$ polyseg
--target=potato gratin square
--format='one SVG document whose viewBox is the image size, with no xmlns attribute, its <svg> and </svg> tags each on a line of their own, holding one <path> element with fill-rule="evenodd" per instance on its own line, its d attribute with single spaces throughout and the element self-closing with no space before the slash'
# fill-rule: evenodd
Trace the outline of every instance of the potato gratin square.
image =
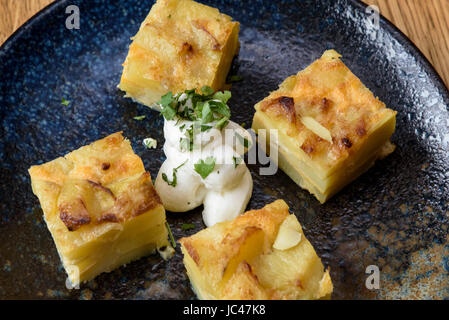
<svg viewBox="0 0 449 320">
<path fill-rule="evenodd" d="M 239 30 L 239 23 L 232 21 L 231 17 L 221 13 L 217 9 L 188 0 L 158 0 L 144 21 L 130 46 L 128 55 L 124 63 L 124 68 L 119 88 L 126 92 L 127 96 L 150 107 L 161 98 L 161 96 L 170 91 L 176 93 L 190 89 L 208 86 L 216 90 L 223 88 L 234 56 L 238 54 L 239 46 L 238 34 Z"/>
<path fill-rule="evenodd" d="M 340 55 L 335 50 L 330 50 L 304 70 L 286 79 L 279 88 L 255 106 L 256 111 L 252 126 L 255 131 L 262 129 L 277 129 L 279 140 L 278 145 L 279 167 L 291 177 L 297 184 L 311 192 L 322 203 L 371 167 L 377 159 L 384 157 L 395 150 L 389 140 L 395 130 L 396 112 L 388 108 L 367 89 L 363 84 L 344 64 L 340 59 Z"/>
<path fill-rule="evenodd" d="M 220 223 L 203 230 L 192 236 L 180 240 L 185 266 L 192 285 L 199 299 L 314 299 L 329 298 L 333 290 L 332 282 L 328 271 L 324 271 L 324 267 L 311 244 L 306 238 L 298 221 L 294 215 L 290 215 L 288 206 L 283 200 L 279 200 L 259 210 L 249 211 L 231 221 Z"/>
<path fill-rule="evenodd" d="M 32 166 L 29 170 L 34 194 L 39 198 L 48 228 L 51 233 L 64 266 L 72 283 L 77 284 L 91 279 L 103 272 L 108 272 L 121 265 L 153 252 L 162 247 L 168 247 L 165 211 L 160 199 L 153 186 L 150 175 L 144 168 L 142 161 L 133 151 L 129 141 L 119 132 L 42 165 Z"/>
</svg>

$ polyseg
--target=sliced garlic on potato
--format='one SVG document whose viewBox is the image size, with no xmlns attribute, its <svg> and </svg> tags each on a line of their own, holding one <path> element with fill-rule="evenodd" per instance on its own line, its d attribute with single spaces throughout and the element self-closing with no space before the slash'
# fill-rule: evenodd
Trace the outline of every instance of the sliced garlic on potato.
<svg viewBox="0 0 449 320">
<path fill-rule="evenodd" d="M 332 137 L 330 131 L 313 118 L 309 117 L 305 116 L 307 117 L 301 117 L 301 121 L 304 125 L 307 128 L 323 139 L 328 141 L 332 144 Z"/>
<path fill-rule="evenodd" d="M 276 239 L 272 247 L 279 250 L 286 250 L 294 247 L 299 244 L 302 238 L 301 229 L 300 225 L 295 215 L 289 215 L 283 222 L 279 228 L 278 234 Z"/>
</svg>

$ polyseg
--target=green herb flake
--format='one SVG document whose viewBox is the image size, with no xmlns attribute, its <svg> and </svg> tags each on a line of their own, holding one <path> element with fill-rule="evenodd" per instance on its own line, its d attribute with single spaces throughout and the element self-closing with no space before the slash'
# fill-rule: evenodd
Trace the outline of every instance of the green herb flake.
<svg viewBox="0 0 449 320">
<path fill-rule="evenodd" d="M 202 105 L 201 115 L 202 113 L 202 118 L 201 120 L 203 124 L 205 124 L 213 121 L 214 119 L 214 117 L 209 103 L 207 102 Z"/>
<path fill-rule="evenodd" d="M 155 148 L 153 149 L 157 148 L 157 140 L 156 140 L 152 138 L 145 138 L 143 141 L 143 145 L 148 149 Z"/>
<path fill-rule="evenodd" d="M 187 160 L 179 166 L 173 169 L 172 176 L 172 181 L 170 181 L 165 173 L 162 173 L 162 178 L 169 186 L 176 187 L 177 183 L 177 170 L 183 166 L 187 161 Z"/>
<path fill-rule="evenodd" d="M 193 151 L 194 143 L 193 126 L 190 126 L 185 132 L 185 137 L 180 138 L 180 148 L 181 152 Z"/>
<path fill-rule="evenodd" d="M 213 127 L 211 126 L 205 125 L 201 125 L 201 132 L 204 132 L 211 129 Z"/>
<path fill-rule="evenodd" d="M 172 92 L 168 92 L 168 93 L 161 97 L 160 103 L 163 107 L 168 106 L 173 102 L 173 96 Z"/>
<path fill-rule="evenodd" d="M 201 88 L 201 92 L 206 95 L 209 96 L 213 94 L 214 94 L 214 90 L 210 87 L 208 86 L 204 86 Z"/>
<path fill-rule="evenodd" d="M 146 118 L 146 116 L 144 115 L 140 115 L 142 116 L 136 116 L 132 118 L 135 120 L 140 121 Z"/>
<path fill-rule="evenodd" d="M 236 135 L 240 143 L 246 148 L 248 148 L 250 144 L 248 140 L 249 139 L 247 139 L 243 137 L 238 133 L 236 133 Z"/>
<path fill-rule="evenodd" d="M 225 91 L 221 92 L 219 91 L 214 94 L 213 99 L 216 99 L 221 101 L 226 104 L 231 97 L 231 92 L 229 91 Z"/>
<path fill-rule="evenodd" d="M 166 173 L 162 173 L 162 179 L 169 185 L 175 187 L 177 183 L 177 179 L 176 174 L 173 174 L 173 176 L 172 181 L 169 181 L 167 176 Z"/>
<path fill-rule="evenodd" d="M 173 248 L 176 248 L 176 244 L 173 234 L 169 225 L 167 221 L 166 220 L 165 225 L 166 227 L 168 232 L 169 238 L 171 242 Z"/>
<path fill-rule="evenodd" d="M 215 126 L 217 128 L 220 130 L 221 130 L 227 126 L 229 122 L 229 119 L 226 117 L 224 117 L 218 121 Z"/>
<path fill-rule="evenodd" d="M 163 106 L 161 110 L 161 114 L 168 120 L 173 120 L 176 115 L 176 110 L 169 106 Z"/>
<path fill-rule="evenodd" d="M 197 173 L 204 179 L 213 171 L 215 167 L 215 163 L 216 159 L 213 157 L 207 157 L 205 160 L 205 161 L 201 159 L 198 163 L 194 164 L 194 168 Z"/>
<path fill-rule="evenodd" d="M 184 231 L 192 229 L 196 228 L 195 227 L 195 225 L 193 224 L 182 224 L 181 229 Z"/>
<path fill-rule="evenodd" d="M 62 98 L 61 103 L 63 105 L 67 107 L 70 103 L 70 101 L 69 101 L 64 98 Z"/>
<path fill-rule="evenodd" d="M 208 103 L 211 105 L 211 110 L 215 113 L 216 113 L 224 117 L 230 118 L 231 115 L 229 107 L 224 103 L 222 101 L 212 100 Z"/>
<path fill-rule="evenodd" d="M 180 138 L 180 148 L 181 152 L 185 152 L 190 151 L 190 140 L 187 138 Z"/>
<path fill-rule="evenodd" d="M 235 75 L 231 76 L 228 80 L 227 83 L 233 83 L 242 81 L 243 79 L 242 77 L 237 75 Z"/>
<path fill-rule="evenodd" d="M 168 93 L 161 97 L 159 104 L 161 108 L 161 114 L 168 120 L 173 120 L 177 113 L 176 108 L 175 110 L 172 106 L 174 99 L 172 92 L 168 92 Z"/>
<path fill-rule="evenodd" d="M 242 164 L 242 158 L 238 157 L 233 157 L 234 167 L 234 168 L 238 168 L 237 167 L 241 162 Z"/>
<path fill-rule="evenodd" d="M 191 121 L 198 125 L 199 130 L 194 133 L 192 128 L 186 130 L 184 124 L 179 127 L 180 131 L 185 133 L 185 137 L 180 138 L 180 145 L 181 151 L 192 151 L 194 147 L 194 135 L 198 132 L 203 132 L 215 127 L 221 130 L 227 126 L 231 116 L 231 112 L 227 102 L 231 97 L 231 92 L 227 91 L 215 92 L 211 87 L 205 86 L 200 89 L 201 94 L 195 89 L 186 90 L 182 93 L 178 93 L 174 95 L 170 92 L 161 97 L 161 100 L 154 105 L 160 108 L 161 115 L 167 120 L 176 120 L 176 126 L 183 120 Z"/>
</svg>

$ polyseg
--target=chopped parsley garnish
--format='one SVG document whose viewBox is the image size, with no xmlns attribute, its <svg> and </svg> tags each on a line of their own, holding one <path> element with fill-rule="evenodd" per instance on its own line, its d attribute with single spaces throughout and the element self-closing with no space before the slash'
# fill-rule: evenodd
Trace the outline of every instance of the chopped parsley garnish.
<svg viewBox="0 0 449 320">
<path fill-rule="evenodd" d="M 227 83 L 233 83 L 242 81 L 244 79 L 240 76 L 236 75 L 232 75 L 229 79 L 228 77 Z"/>
<path fill-rule="evenodd" d="M 161 108 L 161 114 L 168 120 L 173 120 L 176 115 L 176 110 L 172 107 L 173 103 L 173 95 L 170 91 L 168 93 L 161 97 L 159 104 Z"/>
<path fill-rule="evenodd" d="M 234 167 L 234 168 L 238 168 L 236 167 L 242 162 L 242 158 L 238 157 L 233 157 Z"/>
<path fill-rule="evenodd" d="M 173 187 L 176 187 L 177 183 L 177 170 L 183 166 L 187 161 L 187 160 L 179 166 L 173 169 L 172 176 L 172 181 L 170 181 L 165 173 L 162 173 L 162 179 L 169 185 Z"/>
<path fill-rule="evenodd" d="M 173 96 L 172 92 L 168 92 L 168 93 L 161 97 L 160 105 L 161 104 L 163 106 L 168 106 L 173 100 Z"/>
<path fill-rule="evenodd" d="M 212 126 L 205 125 L 201 125 L 201 132 L 202 132 L 206 131 L 212 128 Z"/>
<path fill-rule="evenodd" d="M 202 117 L 201 121 L 203 124 L 212 122 L 214 119 L 213 113 L 210 106 L 209 102 L 205 102 L 202 107 L 202 109 L 201 113 Z"/>
<path fill-rule="evenodd" d="M 201 89 L 201 90 L 204 94 L 209 96 L 210 95 L 214 94 L 214 90 L 210 87 L 206 86 L 203 86 Z"/>
<path fill-rule="evenodd" d="M 211 105 L 211 110 L 213 111 L 215 115 L 218 115 L 218 118 L 215 118 L 215 120 L 218 120 L 224 117 L 226 117 L 229 119 L 231 115 L 229 107 L 228 108 L 227 104 L 220 100 L 217 99 L 215 100 L 216 99 L 209 101 L 210 107 Z"/>
<path fill-rule="evenodd" d="M 176 110 L 175 110 L 170 106 L 166 106 L 162 108 L 161 112 L 164 117 L 168 120 L 173 120 L 176 115 Z"/>
<path fill-rule="evenodd" d="M 181 152 L 193 151 L 194 145 L 194 136 L 193 132 L 194 130 L 193 125 L 185 131 L 185 137 L 181 137 L 180 140 L 180 148 Z"/>
<path fill-rule="evenodd" d="M 181 227 L 182 230 L 184 231 L 188 230 L 196 228 L 195 227 L 195 225 L 193 224 L 183 224 Z"/>
<path fill-rule="evenodd" d="M 226 127 L 229 122 L 228 118 L 224 117 L 218 121 L 215 126 L 217 129 L 221 130 L 225 127 Z"/>
<path fill-rule="evenodd" d="M 200 160 L 198 163 L 194 164 L 194 168 L 197 173 L 204 179 L 214 170 L 215 166 L 215 161 L 216 161 L 214 157 L 208 157 L 204 160 Z"/>
<path fill-rule="evenodd" d="M 143 140 L 143 144 L 147 149 L 156 148 L 157 146 L 157 140 L 156 140 L 152 138 L 146 138 Z"/>
<path fill-rule="evenodd" d="M 238 133 L 236 131 L 236 135 L 240 143 L 246 148 L 248 148 L 250 144 L 248 140 L 249 139 L 247 139 L 243 137 Z"/>
<path fill-rule="evenodd" d="M 227 102 L 231 97 L 231 92 L 229 91 L 218 91 L 214 94 L 213 99 L 222 101 L 223 103 L 227 103 Z"/>
<path fill-rule="evenodd" d="M 173 234 L 169 225 L 167 221 L 165 223 L 166 228 L 167 228 L 170 240 L 173 247 L 174 248 L 176 248 L 176 244 Z"/>
<path fill-rule="evenodd" d="M 70 103 L 70 101 L 69 101 L 64 98 L 62 98 L 61 103 L 63 105 L 67 107 Z"/>
<path fill-rule="evenodd" d="M 181 138 L 180 141 L 180 148 L 181 152 L 184 152 L 191 151 L 191 147 L 193 150 L 192 144 L 191 144 L 189 139 L 187 138 Z"/>
<path fill-rule="evenodd" d="M 144 115 L 140 115 L 142 116 L 136 116 L 132 118 L 135 120 L 140 121 L 146 118 L 146 116 Z"/>
<path fill-rule="evenodd" d="M 223 129 L 228 125 L 231 114 L 230 109 L 227 103 L 231 96 L 231 91 L 219 91 L 215 92 L 212 88 L 204 85 L 198 92 L 194 89 L 188 90 L 174 95 L 170 92 L 161 97 L 161 99 L 155 106 L 159 108 L 161 113 L 166 120 L 176 120 L 176 125 L 183 120 L 194 122 L 188 129 L 183 123 L 179 128 L 180 132 L 184 132 L 184 136 L 180 138 L 180 150 L 183 152 L 193 151 L 195 147 L 194 142 L 195 134 L 206 131 L 215 127 L 219 130 Z"/>
<path fill-rule="evenodd" d="M 229 91 L 216 92 L 211 88 L 207 86 L 203 86 L 200 91 L 202 93 L 197 93 L 195 89 L 187 90 L 182 93 L 174 95 L 170 92 L 163 96 L 157 105 L 160 109 L 162 114 L 166 120 L 174 120 L 175 118 L 189 121 L 198 122 L 202 125 L 217 123 L 215 126 L 220 129 L 224 128 L 231 115 L 231 113 L 227 103 L 231 96 L 231 92 Z"/>
</svg>

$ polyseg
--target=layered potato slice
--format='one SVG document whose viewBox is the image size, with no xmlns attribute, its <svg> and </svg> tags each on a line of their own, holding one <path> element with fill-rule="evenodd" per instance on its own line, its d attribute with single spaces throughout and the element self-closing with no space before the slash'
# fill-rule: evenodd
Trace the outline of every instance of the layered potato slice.
<svg viewBox="0 0 449 320">
<path fill-rule="evenodd" d="M 255 105 L 256 112 L 253 121 L 252 128 L 257 132 L 263 129 L 268 131 L 273 129 L 278 131 L 278 142 L 272 141 L 270 146 L 278 148 L 278 165 L 285 172 L 300 186 L 315 195 L 322 204 L 349 183 L 371 167 L 377 159 L 382 158 L 394 151 L 395 146 L 390 143 L 390 138 L 395 130 L 396 112 L 386 107 L 344 64 L 340 59 L 340 55 L 335 50 L 328 50 L 317 60 L 304 70 L 286 79 L 277 90 Z M 267 141 L 271 137 L 267 132 Z"/>
<path fill-rule="evenodd" d="M 208 86 L 216 90 L 223 88 L 234 56 L 238 54 L 239 46 L 238 34 L 239 30 L 239 23 L 216 9 L 190 0 L 158 0 L 154 5 L 135 36 L 130 46 L 128 55 L 124 63 L 123 73 L 118 87 L 125 92 L 127 96 L 150 107 L 161 98 L 161 96 L 170 91 L 175 93 L 194 88 Z"/>
<path fill-rule="evenodd" d="M 53 238 L 63 264 L 73 285 L 89 280 L 103 272 L 108 272 L 121 265 L 153 252 L 162 247 L 169 247 L 167 230 L 165 224 L 165 211 L 160 199 L 153 186 L 150 175 L 144 168 L 142 161 L 133 151 L 129 141 L 118 132 L 47 163 L 29 168 L 34 195 L 39 198 L 47 226 Z"/>
<path fill-rule="evenodd" d="M 243 299 L 247 300 L 272 299 L 317 299 L 330 298 L 333 288 L 329 270 L 325 271 L 320 259 L 312 246 L 305 236 L 299 223 L 294 215 L 289 214 L 289 208 L 283 200 L 278 200 L 261 209 L 249 211 L 231 221 L 220 223 L 201 231 L 194 235 L 180 240 L 182 251 L 184 255 L 184 264 L 195 292 L 200 299 L 227 299 L 236 300 Z"/>
</svg>

